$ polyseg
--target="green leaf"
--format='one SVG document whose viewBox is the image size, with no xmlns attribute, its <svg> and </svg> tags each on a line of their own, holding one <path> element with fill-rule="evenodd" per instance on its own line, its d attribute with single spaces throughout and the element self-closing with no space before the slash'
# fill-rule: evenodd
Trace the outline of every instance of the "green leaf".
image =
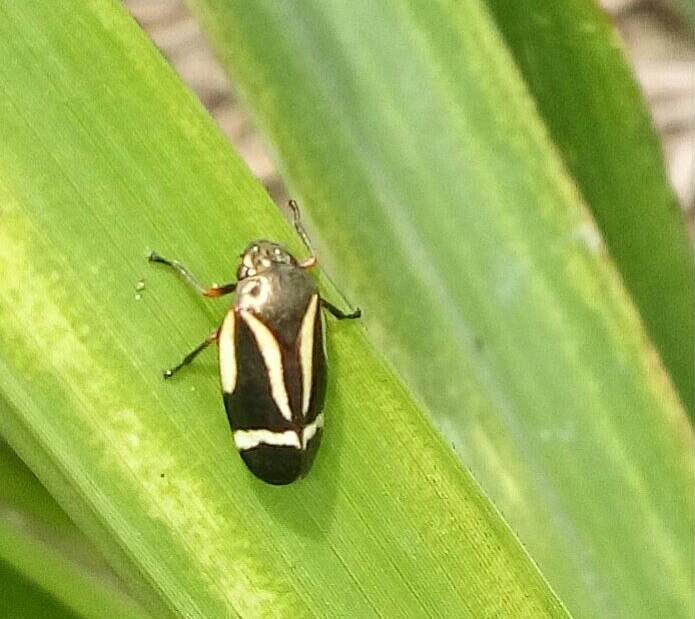
<svg viewBox="0 0 695 619">
<path fill-rule="evenodd" d="M 72 612 L 57 600 L 39 588 L 5 562 L 0 559 L 0 582 L 2 582 L 2 598 L 0 602 L 0 611 L 3 616 L 18 619 L 29 619 L 35 617 L 51 617 L 51 619 L 75 619 L 79 616 Z"/>
<path fill-rule="evenodd" d="M 145 263 L 149 248 L 180 258 L 205 280 L 232 278 L 238 253 L 249 240 L 263 235 L 301 247 L 273 204 L 137 28 L 116 3 L 37 0 L 30 4 L 4 3 L 0 13 L 0 75 L 0 277 L 0 393 L 9 406 L 0 419 L 0 431 L 80 527 L 87 532 L 156 616 L 219 617 L 236 616 L 565 616 L 565 612 L 498 513 L 434 431 L 426 417 L 369 346 L 359 324 L 331 324 L 328 346 L 331 365 L 325 445 L 308 479 L 286 488 L 271 487 L 251 477 L 234 451 L 221 402 L 214 361 L 209 356 L 177 380 L 164 384 L 159 373 L 218 325 L 226 305 L 207 305 L 167 273 Z"/>
<path fill-rule="evenodd" d="M 634 78 L 626 65 L 619 40 L 607 18 L 591 0 L 572 0 L 558 4 L 535 0 L 523 3 L 489 0 L 489 5 L 520 67 L 542 115 L 599 226 L 608 250 L 637 306 L 644 324 L 676 386 L 688 412 L 695 416 L 695 322 L 693 308 L 695 284 L 692 248 L 683 217 L 667 179 L 661 150 Z"/>
<path fill-rule="evenodd" d="M 570 175 L 562 164 L 516 66 L 481 2 L 346 2 L 318 0 L 290 4 L 266 0 L 198 0 L 194 2 L 259 123 L 272 141 L 295 196 L 303 199 L 321 238 L 320 252 L 352 300 L 364 308 L 368 332 L 430 410 L 459 455 L 493 497 L 570 611 L 579 616 L 688 617 L 692 612 L 693 501 L 692 432 L 683 409 Z"/>
<path fill-rule="evenodd" d="M 1 615 L 10 617 L 69 616 L 124 618 L 145 617 L 144 612 L 130 599 L 113 573 L 104 563 L 102 557 L 76 528 L 37 480 L 5 443 L 0 440 L 0 580 L 3 584 L 2 591 Z"/>
</svg>

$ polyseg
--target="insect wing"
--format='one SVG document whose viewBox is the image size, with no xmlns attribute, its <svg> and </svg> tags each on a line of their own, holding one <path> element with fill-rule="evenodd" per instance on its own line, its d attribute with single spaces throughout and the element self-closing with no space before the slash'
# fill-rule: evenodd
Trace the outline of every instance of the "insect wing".
<svg viewBox="0 0 695 619">
<path fill-rule="evenodd" d="M 323 425 L 323 408 L 326 390 L 326 363 L 323 316 L 320 307 L 320 300 L 317 293 L 311 299 L 304 315 L 297 342 L 296 354 L 299 359 L 302 381 L 302 447 L 305 452 L 302 473 L 306 473 L 310 468 L 320 443 Z"/>
<path fill-rule="evenodd" d="M 316 293 L 310 296 L 303 312 L 299 313 L 293 337 L 277 331 L 284 325 L 265 320 L 252 312 L 238 308 L 231 310 L 225 318 L 219 336 L 220 372 L 225 406 L 236 446 L 245 462 L 252 472 L 265 481 L 276 484 L 290 483 L 307 472 L 315 456 L 320 441 L 323 423 L 322 409 L 326 387 L 326 368 L 320 300 Z"/>
<path fill-rule="evenodd" d="M 288 400 L 282 377 L 281 351 L 277 340 L 273 339 L 269 329 L 248 312 L 231 310 L 227 315 L 220 331 L 220 372 L 225 407 L 234 438 L 235 444 L 246 464 L 253 473 L 265 481 L 275 484 L 285 484 L 295 480 L 301 473 L 303 456 L 299 437 L 292 423 Z"/>
</svg>

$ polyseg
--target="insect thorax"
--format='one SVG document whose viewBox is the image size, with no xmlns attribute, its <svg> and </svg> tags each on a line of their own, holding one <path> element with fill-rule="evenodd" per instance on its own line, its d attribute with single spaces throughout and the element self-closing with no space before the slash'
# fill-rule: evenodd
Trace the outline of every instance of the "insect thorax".
<svg viewBox="0 0 695 619">
<path fill-rule="evenodd" d="M 302 317 L 311 297 L 317 293 L 317 285 L 307 273 L 297 266 L 280 264 L 276 264 L 266 270 L 261 274 L 240 281 L 237 291 L 236 309 L 249 311 L 256 315 L 264 324 L 270 328 L 278 339 L 288 344 L 296 338 Z"/>
</svg>

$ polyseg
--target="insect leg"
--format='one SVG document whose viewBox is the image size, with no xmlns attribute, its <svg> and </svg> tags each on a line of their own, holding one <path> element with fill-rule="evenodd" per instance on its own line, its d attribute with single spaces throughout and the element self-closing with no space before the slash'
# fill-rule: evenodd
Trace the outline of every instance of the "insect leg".
<svg viewBox="0 0 695 619">
<path fill-rule="evenodd" d="M 202 295 L 208 297 L 217 297 L 232 293 L 235 290 L 237 283 L 233 282 L 219 286 L 215 285 L 208 287 L 201 284 L 197 279 L 186 267 L 176 260 L 170 260 L 165 258 L 153 251 L 148 256 L 148 261 L 164 264 L 174 269 L 179 276 Z"/>
<path fill-rule="evenodd" d="M 361 310 L 358 308 L 350 313 L 346 313 L 341 310 L 327 301 L 321 297 L 321 305 L 331 313 L 335 318 L 339 320 L 348 319 L 358 319 L 361 315 Z"/>
<path fill-rule="evenodd" d="M 293 214 L 293 224 L 295 229 L 303 243 L 310 253 L 310 257 L 300 263 L 299 267 L 307 269 L 314 267 L 317 263 L 317 259 L 311 242 L 301 222 L 301 216 L 298 204 L 295 200 L 291 199 L 289 202 L 289 206 Z"/>
<path fill-rule="evenodd" d="M 318 261 L 310 240 L 301 222 L 301 216 L 298 204 L 292 198 L 289 202 L 289 206 L 293 214 L 293 224 L 300 238 L 310 253 L 310 257 L 300 263 L 299 266 L 304 269 L 310 269 L 316 265 Z M 359 308 L 350 313 L 343 312 L 336 307 L 325 300 L 321 298 L 321 305 L 325 308 L 336 318 L 340 320 L 345 319 L 355 319 L 361 317 L 361 311 Z"/>
<path fill-rule="evenodd" d="M 216 329 L 200 344 L 183 358 L 181 362 L 172 368 L 164 371 L 163 374 L 164 379 L 169 379 L 176 373 L 185 366 L 189 364 L 203 351 L 211 344 L 217 340 L 219 331 Z"/>
</svg>

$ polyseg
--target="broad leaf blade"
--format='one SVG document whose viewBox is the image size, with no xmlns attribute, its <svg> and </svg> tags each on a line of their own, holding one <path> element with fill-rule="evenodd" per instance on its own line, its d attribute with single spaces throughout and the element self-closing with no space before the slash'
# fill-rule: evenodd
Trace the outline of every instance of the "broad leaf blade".
<svg viewBox="0 0 695 619">
<path fill-rule="evenodd" d="M 194 2 L 273 145 L 297 195 L 303 198 L 322 240 L 321 249 L 350 296 L 364 308 L 369 333 L 433 413 L 441 429 L 503 511 L 570 610 L 582 616 L 689 616 L 692 608 L 692 434 L 685 413 L 573 183 L 562 164 L 509 53 L 484 7 L 476 2 L 345 3 L 325 0 L 290 4 L 267 1 L 198 0 Z"/>
<path fill-rule="evenodd" d="M 144 613 L 125 592 L 121 584 L 94 548 L 76 528 L 27 468 L 4 442 L 0 440 L 0 567 L 2 587 L 1 615 L 16 617 L 77 615 L 88 617 L 146 617 Z M 8 411 L 2 408 L 3 415 Z"/>
<path fill-rule="evenodd" d="M 145 263 L 148 248 L 181 258 L 206 281 L 232 276 L 237 254 L 249 240 L 262 235 L 299 246 L 272 203 L 134 25 L 115 4 L 104 1 L 55 3 L 43 0 L 26 7 L 18 2 L 0 8 L 0 55 L 13 61 L 0 65 L 0 201 L 3 210 L 0 231 L 0 391 L 11 406 L 0 419 L 0 430 L 72 517 L 84 527 L 158 616 L 177 613 L 187 616 L 423 616 L 562 616 L 565 612 L 496 511 L 445 446 L 403 388 L 369 347 L 358 324 L 330 324 L 329 355 L 332 369 L 327 406 L 326 443 L 308 479 L 287 488 L 270 487 L 251 477 L 234 451 L 221 404 L 214 360 L 208 357 L 171 384 L 164 384 L 159 371 L 203 338 L 221 319 L 225 304 L 207 306 L 168 274 Z"/>
<path fill-rule="evenodd" d="M 2 582 L 2 598 L 0 602 L 0 612 L 7 617 L 43 617 L 48 616 L 54 619 L 77 619 L 78 616 L 54 597 L 36 586 L 33 582 L 17 571 L 9 564 L 0 559 L 0 582 Z"/>
<path fill-rule="evenodd" d="M 519 3 L 496 0 L 489 0 L 489 5 L 509 45 L 549 129 L 597 222 L 608 249 L 639 310 L 647 331 L 654 342 L 691 416 L 695 413 L 695 315 L 693 308 L 695 285 L 692 248 L 683 217 L 666 176 L 661 150 L 633 76 L 626 65 L 618 38 L 608 21 L 592 0 L 571 0 L 561 4 L 538 1 Z"/>
</svg>

